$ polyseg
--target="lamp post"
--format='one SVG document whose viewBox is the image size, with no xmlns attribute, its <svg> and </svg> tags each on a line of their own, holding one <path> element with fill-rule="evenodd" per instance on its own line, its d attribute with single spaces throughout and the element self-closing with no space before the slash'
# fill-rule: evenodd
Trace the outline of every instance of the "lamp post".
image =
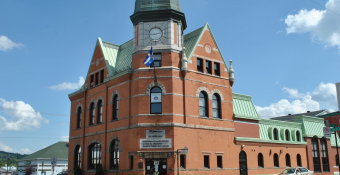
<svg viewBox="0 0 340 175">
<path fill-rule="evenodd" d="M 120 146 L 120 142 L 119 138 L 116 138 L 115 141 L 115 152 L 116 166 L 116 175 L 118 175 L 119 162 L 118 158 L 118 154 Z"/>
<path fill-rule="evenodd" d="M 188 148 L 186 147 L 183 149 L 178 149 L 177 152 L 177 175 L 179 175 L 179 151 L 182 151 L 180 152 L 186 155 L 188 152 Z"/>
</svg>

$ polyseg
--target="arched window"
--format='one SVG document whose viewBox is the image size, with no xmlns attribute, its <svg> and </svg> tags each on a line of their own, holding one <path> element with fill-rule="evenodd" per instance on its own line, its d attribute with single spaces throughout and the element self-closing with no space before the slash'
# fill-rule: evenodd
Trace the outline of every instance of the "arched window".
<svg viewBox="0 0 340 175">
<path fill-rule="evenodd" d="M 93 144 L 89 147 L 89 169 L 96 169 L 96 165 L 99 164 L 101 164 L 101 145 L 97 143 Z"/>
<path fill-rule="evenodd" d="M 82 113 L 82 111 L 81 107 L 78 107 L 77 114 L 77 128 L 81 128 Z"/>
<path fill-rule="evenodd" d="M 90 106 L 90 125 L 93 125 L 94 123 L 95 110 L 95 106 L 94 103 L 91 103 Z"/>
<path fill-rule="evenodd" d="M 98 119 L 97 117 L 97 123 L 102 123 L 102 117 L 103 109 L 103 105 L 102 100 L 99 100 L 97 106 L 97 115 Z"/>
<path fill-rule="evenodd" d="M 323 172 L 329 172 L 330 170 L 329 166 L 329 162 L 327 150 L 327 142 L 325 138 L 322 138 L 320 142 L 321 148 L 321 153 L 323 168 Z"/>
<path fill-rule="evenodd" d="M 116 146 L 116 142 L 114 139 L 111 144 L 111 149 L 110 147 L 111 151 L 110 149 L 111 152 L 110 157 L 110 168 L 113 169 L 119 169 L 119 150 L 114 149 L 116 148 L 115 144 Z"/>
<path fill-rule="evenodd" d="M 335 156 L 336 162 L 336 166 L 339 166 L 339 159 L 338 155 Z"/>
<path fill-rule="evenodd" d="M 115 95 L 113 99 L 113 104 L 112 102 L 113 107 L 112 110 L 113 108 L 112 114 L 113 112 L 113 120 L 118 120 L 118 95 Z"/>
<path fill-rule="evenodd" d="M 290 139 L 289 134 L 289 130 L 287 130 L 289 129 L 285 130 L 285 137 L 286 141 L 289 141 Z"/>
<path fill-rule="evenodd" d="M 247 161 L 247 156 L 245 152 L 243 151 L 241 151 L 239 155 L 239 161 L 240 175 L 246 175 L 248 174 Z"/>
<path fill-rule="evenodd" d="M 214 94 L 212 98 L 213 106 L 213 118 L 221 118 L 221 103 L 220 96 L 218 94 Z"/>
<path fill-rule="evenodd" d="M 285 157 L 286 159 L 286 167 L 291 167 L 290 155 L 288 154 L 287 153 Z"/>
<path fill-rule="evenodd" d="M 302 167 L 301 156 L 300 154 L 297 154 L 297 165 L 298 167 Z"/>
<path fill-rule="evenodd" d="M 300 131 L 296 131 L 296 141 L 300 142 L 301 141 L 300 138 Z"/>
<path fill-rule="evenodd" d="M 312 139 L 312 149 L 313 159 L 314 171 L 317 172 L 321 172 L 321 168 L 320 161 L 319 152 L 318 139 L 315 135 Z"/>
<path fill-rule="evenodd" d="M 202 117 L 206 117 L 210 116 L 208 114 L 208 98 L 207 94 L 203 91 L 201 93 L 200 91 L 199 98 L 199 104 L 200 116 Z"/>
<path fill-rule="evenodd" d="M 274 167 L 279 167 L 279 161 L 278 154 L 275 153 L 273 157 L 274 161 Z"/>
<path fill-rule="evenodd" d="M 263 168 L 264 166 L 263 157 L 262 153 L 259 153 L 258 156 L 258 167 Z"/>
<path fill-rule="evenodd" d="M 162 90 L 158 87 L 154 87 L 151 89 L 150 104 L 150 113 L 153 114 L 162 114 Z"/>
<path fill-rule="evenodd" d="M 273 132 L 273 136 L 274 140 L 278 140 L 278 132 L 277 128 L 274 128 Z"/>
<path fill-rule="evenodd" d="M 74 153 L 74 169 L 76 169 L 77 165 L 80 169 L 81 167 L 81 148 L 79 144 L 78 147 L 77 145 Z"/>
</svg>

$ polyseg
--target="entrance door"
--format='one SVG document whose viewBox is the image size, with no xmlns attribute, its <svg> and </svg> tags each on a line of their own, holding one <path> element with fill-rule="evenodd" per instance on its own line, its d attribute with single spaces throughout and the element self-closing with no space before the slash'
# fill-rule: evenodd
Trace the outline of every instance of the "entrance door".
<svg viewBox="0 0 340 175">
<path fill-rule="evenodd" d="M 167 175 L 167 159 L 146 159 L 145 174 L 146 175 Z"/>
<path fill-rule="evenodd" d="M 247 157 L 245 152 L 243 151 L 241 151 L 239 155 L 239 159 L 240 171 L 240 175 L 248 175 L 247 172 Z"/>
</svg>

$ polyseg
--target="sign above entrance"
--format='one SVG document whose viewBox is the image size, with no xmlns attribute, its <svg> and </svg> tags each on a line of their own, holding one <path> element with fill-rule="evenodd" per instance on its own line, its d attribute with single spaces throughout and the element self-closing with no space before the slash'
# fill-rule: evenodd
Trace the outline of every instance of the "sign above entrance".
<svg viewBox="0 0 340 175">
<path fill-rule="evenodd" d="M 140 139 L 140 148 L 143 149 L 157 149 L 168 148 L 172 148 L 172 139 L 153 140 L 144 139 Z"/>
</svg>

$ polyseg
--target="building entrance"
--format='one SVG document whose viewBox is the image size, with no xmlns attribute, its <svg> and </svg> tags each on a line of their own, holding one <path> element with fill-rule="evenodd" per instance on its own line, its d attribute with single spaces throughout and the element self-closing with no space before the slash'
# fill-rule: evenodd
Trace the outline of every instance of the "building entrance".
<svg viewBox="0 0 340 175">
<path fill-rule="evenodd" d="M 146 159 L 145 174 L 146 175 L 167 175 L 167 159 Z"/>
</svg>

